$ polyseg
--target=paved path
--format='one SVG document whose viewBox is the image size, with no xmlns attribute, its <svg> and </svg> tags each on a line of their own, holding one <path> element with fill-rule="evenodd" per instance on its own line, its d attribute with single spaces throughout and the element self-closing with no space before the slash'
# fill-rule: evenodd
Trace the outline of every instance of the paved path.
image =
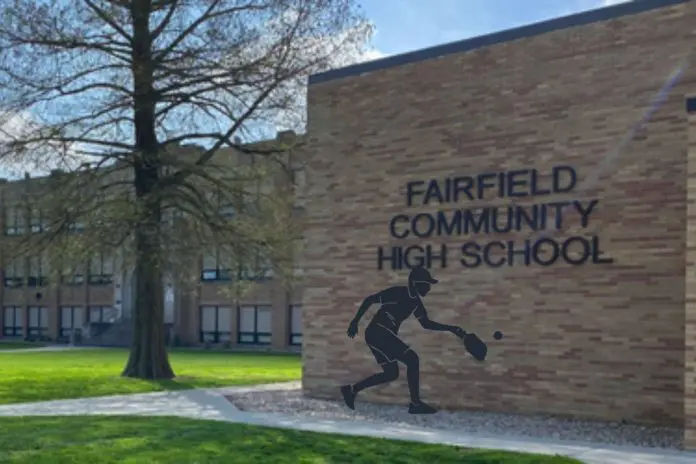
<svg viewBox="0 0 696 464">
<path fill-rule="evenodd" d="M 459 446 L 547 454 L 559 454 L 573 457 L 589 464 L 696 464 L 696 453 L 633 447 L 624 447 L 568 441 L 546 441 L 528 438 L 495 436 L 429 429 L 385 423 L 381 424 L 372 422 L 320 420 L 283 414 L 242 412 L 223 397 L 227 394 L 284 388 L 293 389 L 298 388 L 299 382 L 248 387 L 234 387 L 127 395 L 18 404 L 0 406 L 0 416 L 46 415 L 131 415 L 174 416 L 295 429 L 301 430 L 364 436 L 377 436 L 386 438 L 455 445 Z"/>
</svg>

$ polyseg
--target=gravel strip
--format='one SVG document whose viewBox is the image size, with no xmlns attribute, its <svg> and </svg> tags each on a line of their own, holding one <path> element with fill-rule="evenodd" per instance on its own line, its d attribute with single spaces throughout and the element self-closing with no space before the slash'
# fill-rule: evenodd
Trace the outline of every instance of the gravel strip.
<svg viewBox="0 0 696 464">
<path fill-rule="evenodd" d="M 459 431 L 463 433 L 482 433 L 488 435 L 499 435 L 561 440 L 573 440 L 618 445 L 682 449 L 683 433 L 680 428 L 652 427 L 565 419 L 549 416 L 535 416 L 463 411 L 453 412 L 441 411 L 434 415 L 408 415 L 407 407 L 356 402 L 356 411 L 349 410 L 342 402 L 314 399 L 303 397 L 301 390 L 290 390 L 286 389 L 233 394 L 226 397 L 240 410 L 251 412 L 269 412 L 299 415 L 318 419 L 386 422 L 397 425 L 408 425 L 438 430 Z"/>
</svg>

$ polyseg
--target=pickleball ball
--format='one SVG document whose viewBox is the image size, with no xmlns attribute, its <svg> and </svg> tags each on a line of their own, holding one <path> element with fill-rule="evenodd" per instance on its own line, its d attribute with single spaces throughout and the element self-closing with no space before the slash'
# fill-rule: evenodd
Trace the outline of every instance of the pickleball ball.
<svg viewBox="0 0 696 464">
<path fill-rule="evenodd" d="M 494 339 L 496 340 L 500 340 L 504 337 L 503 336 L 502 332 L 498 331 L 496 331 L 493 335 Z"/>
</svg>

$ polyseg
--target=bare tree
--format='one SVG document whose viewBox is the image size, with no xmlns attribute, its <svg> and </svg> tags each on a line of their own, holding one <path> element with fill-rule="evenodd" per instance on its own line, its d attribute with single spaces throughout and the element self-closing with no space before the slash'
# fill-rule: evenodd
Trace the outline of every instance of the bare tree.
<svg viewBox="0 0 696 464">
<path fill-rule="evenodd" d="M 132 261 L 137 281 L 134 320 L 135 337 L 123 375 L 142 378 L 172 378 L 174 374 L 168 360 L 163 333 L 163 275 L 175 268 L 187 269 L 181 264 L 210 244 L 219 246 L 240 264 L 255 260 L 260 250 L 280 262 L 287 257 L 287 197 L 267 189 L 278 169 L 292 157 L 293 143 L 269 144 L 257 143 L 279 128 L 302 126 L 302 105 L 297 93 L 309 74 L 330 68 L 338 57 L 358 57 L 365 51 L 371 30 L 352 0 L 79 0 L 64 3 L 50 0 L 8 0 L 3 3 L 0 24 L 0 113 L 14 124 L 0 134 L 0 155 L 4 161 L 35 169 L 51 166 L 67 171 L 69 175 L 53 176 L 44 185 L 43 207 L 52 211 L 50 231 L 29 241 L 32 247 L 51 245 L 59 255 L 56 262 L 81 262 L 99 249 L 123 249 Z M 231 220 L 219 211 L 227 205 L 243 212 Z M 78 238 L 74 235 L 76 222 L 83 225 Z"/>
</svg>

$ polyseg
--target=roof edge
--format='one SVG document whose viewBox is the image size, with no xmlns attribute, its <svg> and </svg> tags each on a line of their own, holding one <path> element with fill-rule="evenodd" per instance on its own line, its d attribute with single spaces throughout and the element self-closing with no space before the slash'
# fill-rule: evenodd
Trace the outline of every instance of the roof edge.
<svg viewBox="0 0 696 464">
<path fill-rule="evenodd" d="M 311 75 L 309 79 L 309 85 L 317 84 L 372 72 L 424 61 L 447 55 L 466 52 L 485 47 L 574 27 L 582 26 L 667 7 L 687 3 L 692 0 L 634 0 L 614 5 L 608 6 L 501 31 L 405 53 L 370 61 Z"/>
</svg>

